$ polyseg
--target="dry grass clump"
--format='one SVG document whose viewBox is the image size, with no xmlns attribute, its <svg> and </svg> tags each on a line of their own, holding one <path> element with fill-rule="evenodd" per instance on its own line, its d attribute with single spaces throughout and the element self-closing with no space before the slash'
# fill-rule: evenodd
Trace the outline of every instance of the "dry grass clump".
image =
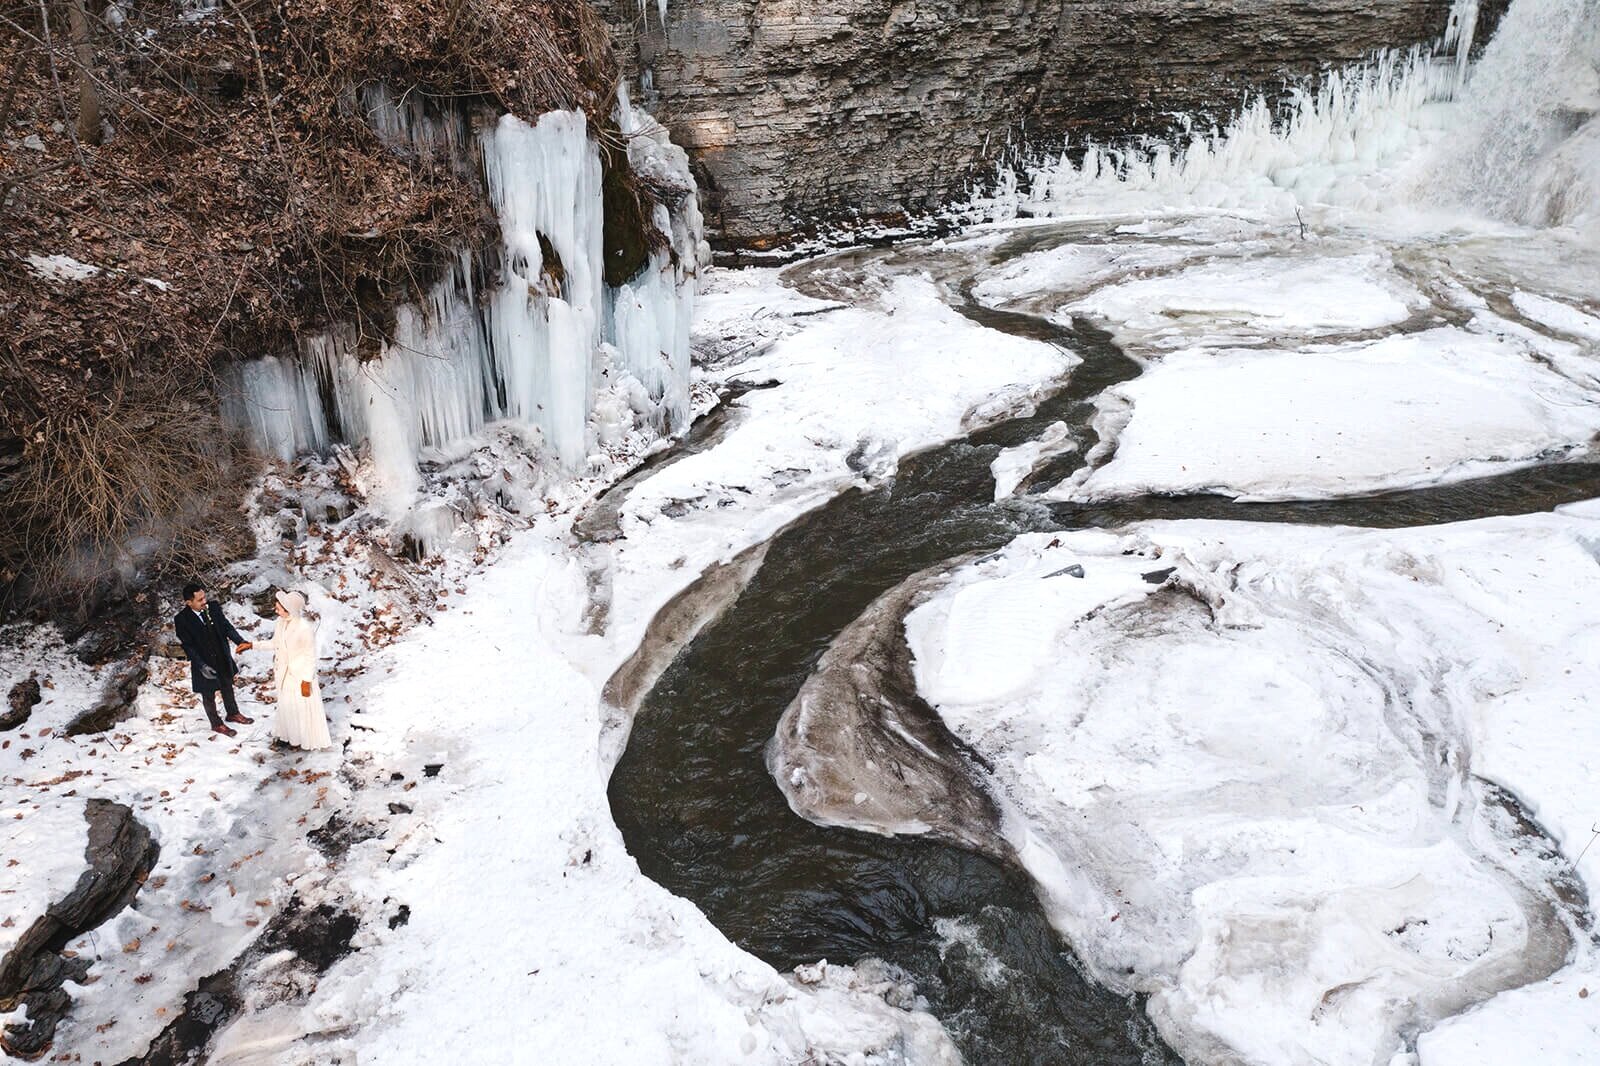
<svg viewBox="0 0 1600 1066">
<path fill-rule="evenodd" d="M 62 417 L 30 444 L 29 457 L 6 482 L 6 522 L 0 526 L 0 559 L 31 562 L 18 591 L 54 604 L 69 617 L 80 620 L 136 581 L 151 563 L 190 569 L 216 562 L 231 535 L 237 537 L 239 516 L 227 514 L 233 471 L 229 439 L 212 408 L 195 402 L 193 387 L 172 374 L 162 378 L 146 375 L 119 382 L 101 412 Z"/>
</svg>

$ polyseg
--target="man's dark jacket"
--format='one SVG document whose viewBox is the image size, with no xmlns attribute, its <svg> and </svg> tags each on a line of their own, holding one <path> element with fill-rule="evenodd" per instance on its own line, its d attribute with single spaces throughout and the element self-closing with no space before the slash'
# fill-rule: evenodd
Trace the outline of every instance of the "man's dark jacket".
<svg viewBox="0 0 1600 1066">
<path fill-rule="evenodd" d="M 208 603 L 204 611 L 205 623 L 188 606 L 184 606 L 174 618 L 174 628 L 190 662 L 192 687 L 196 693 L 217 692 L 225 683 L 229 684 L 237 671 L 231 652 L 231 646 L 245 642 L 216 605 Z M 216 676 L 212 678 L 203 677 L 201 666 L 209 666 Z"/>
</svg>

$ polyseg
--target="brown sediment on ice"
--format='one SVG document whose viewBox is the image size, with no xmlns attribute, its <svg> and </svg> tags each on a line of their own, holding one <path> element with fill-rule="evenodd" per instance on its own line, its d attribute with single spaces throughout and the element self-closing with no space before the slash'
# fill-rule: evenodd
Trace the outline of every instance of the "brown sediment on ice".
<svg viewBox="0 0 1600 1066">
<path fill-rule="evenodd" d="M 979 756 L 958 739 L 917 693 L 902 622 L 908 613 L 943 587 L 959 559 L 916 575 L 881 596 L 834 640 L 781 718 L 767 752 L 767 765 L 795 813 L 817 824 L 843 826 L 887 835 L 928 833 L 1002 860 L 1011 856 L 1001 830 L 1001 814 L 982 781 Z"/>
</svg>

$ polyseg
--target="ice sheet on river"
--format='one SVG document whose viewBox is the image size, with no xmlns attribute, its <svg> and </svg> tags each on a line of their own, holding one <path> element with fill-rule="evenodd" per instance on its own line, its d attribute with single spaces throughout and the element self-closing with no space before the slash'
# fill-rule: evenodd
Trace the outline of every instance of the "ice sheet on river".
<svg viewBox="0 0 1600 1066">
<path fill-rule="evenodd" d="M 1102 532 L 1024 535 L 996 556 L 967 565 L 905 622 L 920 692 L 959 736 L 996 765 L 992 786 L 1012 816 L 1006 833 L 1039 883 L 1053 919 L 1101 981 L 1150 993 L 1149 1009 L 1165 1036 L 1190 1062 L 1365 1064 L 1384 1061 L 1432 1024 L 1504 989 L 1543 979 L 1575 954 L 1566 975 L 1594 972 L 1594 947 L 1572 931 L 1583 893 L 1545 837 L 1521 820 L 1512 793 L 1570 857 L 1588 840 L 1600 771 L 1600 724 L 1587 708 L 1600 676 L 1599 510 L 1389 532 L 1222 523 L 1157 523 L 1120 536 Z M 1530 1015 L 1497 1000 L 1431 1038 L 1460 1047 L 1524 1024 Z M 1590 850 L 1580 871 L 1591 886 L 1600 876 L 1600 849 Z"/>
<path fill-rule="evenodd" d="M 1214 492 L 1252 500 L 1324 498 L 1437 484 L 1481 476 L 1578 451 L 1600 431 L 1600 407 L 1593 392 L 1542 365 L 1528 347 L 1512 336 L 1439 328 L 1366 342 L 1292 350 L 1192 349 L 1167 355 L 1138 377 L 1108 390 L 1097 399 L 1096 430 L 1116 447 L 1110 460 L 1049 493 L 1065 499 L 1107 499 L 1147 493 Z"/>
<path fill-rule="evenodd" d="M 1105 500 L 1151 493 L 1214 493 L 1252 500 L 1318 499 L 1446 483 L 1573 455 L 1590 446 L 1600 428 L 1597 320 L 1582 309 L 1588 298 L 1554 287 L 1555 296 L 1526 291 L 1510 279 L 1524 272 L 1519 264 L 1498 261 L 1515 242 L 1487 241 L 1383 247 L 1350 235 L 1305 242 L 1229 230 L 1217 219 L 1198 219 L 1199 231 L 1224 234 L 1204 261 L 1166 226 L 1155 243 L 1141 232 L 1125 239 L 1063 235 L 1069 243 L 1027 252 L 985 270 L 972 292 L 983 302 L 1102 325 L 1143 369 L 1138 378 L 1108 388 L 1095 398 L 1100 446 L 1089 454 L 1089 465 L 1047 496 L 1067 500 Z M 1545 241 L 1543 254 L 1559 259 L 1567 250 Z"/>
<path fill-rule="evenodd" d="M 1103 287 L 1063 309 L 1065 314 L 1083 314 L 1112 323 L 1117 336 L 1160 347 L 1189 345 L 1199 339 L 1301 337 L 1317 337 L 1398 325 L 1426 304 L 1418 290 L 1395 273 L 1387 252 L 1367 249 L 1351 254 L 1329 256 L 1281 255 L 1217 259 L 1164 275 L 1134 278 Z"/>
<path fill-rule="evenodd" d="M 756 325 L 770 344 L 736 364 L 731 379 L 771 387 L 755 389 L 739 398 L 735 420 L 718 447 L 689 457 L 656 475 L 632 494 L 621 518 L 627 532 L 676 511 L 726 508 L 725 500 L 774 502 L 793 486 L 806 486 L 814 504 L 856 481 L 873 482 L 893 474 L 903 456 L 1007 416 L 1037 400 L 1041 387 L 1065 373 L 1079 359 L 1056 346 L 983 328 L 948 307 L 934 283 L 920 276 L 890 278 L 868 307 L 839 307 L 762 284 L 760 274 L 747 285 L 733 278 L 726 292 L 713 292 L 706 301 L 713 316 L 750 315 L 750 308 L 776 308 L 809 316 L 802 330 L 789 320 L 778 326 Z M 771 509 L 776 528 L 799 511 L 787 505 Z"/>
</svg>

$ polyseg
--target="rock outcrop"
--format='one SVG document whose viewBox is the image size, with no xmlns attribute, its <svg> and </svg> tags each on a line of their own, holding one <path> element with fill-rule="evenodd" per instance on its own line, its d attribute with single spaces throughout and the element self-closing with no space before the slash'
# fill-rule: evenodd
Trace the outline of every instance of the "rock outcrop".
<svg viewBox="0 0 1600 1066">
<path fill-rule="evenodd" d="M 722 247 L 767 247 L 824 225 L 928 211 L 963 193 L 971 181 L 987 174 L 1010 142 L 1048 143 L 1065 135 L 1106 140 L 1169 128 L 1178 114 L 1227 114 L 1252 90 L 1265 90 L 1382 48 L 1433 40 L 1447 24 L 1450 0 L 1006 0 L 979 4 L 940 0 L 668 0 L 664 27 L 657 6 L 628 0 L 597 0 L 616 34 L 619 52 L 648 85 L 647 103 L 694 159 L 706 218 Z M 1477 38 L 1484 41 L 1506 0 L 1485 0 Z"/>
<path fill-rule="evenodd" d="M 57 1025 L 71 1007 L 71 997 L 62 986 L 67 981 L 82 981 L 87 975 L 91 960 L 62 951 L 73 938 L 102 924 L 132 901 L 159 856 L 159 847 L 148 830 L 126 805 L 101 799 L 89 799 L 84 810 L 89 832 L 85 856 L 87 867 L 67 896 L 50 906 L 32 924 L 0 962 L 0 1009 L 9 1010 L 20 1004 L 27 1008 L 27 1023 L 7 1026 L 0 1036 L 0 1052 L 26 1059 L 36 1058 L 49 1048 Z"/>
</svg>

